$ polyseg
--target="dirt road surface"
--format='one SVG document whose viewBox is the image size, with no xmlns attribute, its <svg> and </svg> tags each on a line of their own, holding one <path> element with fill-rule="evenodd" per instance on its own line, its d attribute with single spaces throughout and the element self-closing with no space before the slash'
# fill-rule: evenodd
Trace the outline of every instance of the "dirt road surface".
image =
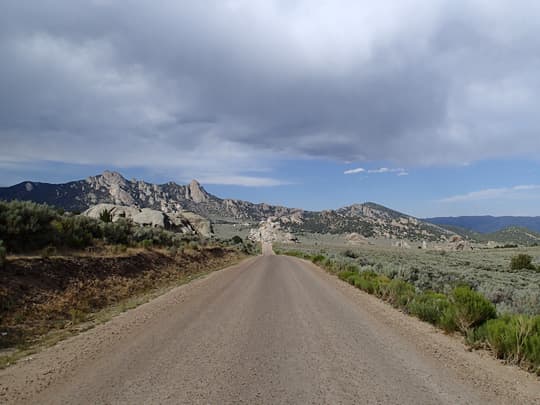
<svg viewBox="0 0 540 405">
<path fill-rule="evenodd" d="M 483 404 L 540 404 L 540 383 L 538 378 L 514 367 L 502 365 L 486 353 L 468 352 L 458 338 L 446 336 L 428 325 L 403 314 L 384 303 L 340 281 L 305 261 L 271 254 L 271 249 L 265 248 L 265 254 L 175 289 L 155 300 L 123 314 L 109 322 L 63 342 L 0 372 L 0 403 L 73 404 Z"/>
</svg>

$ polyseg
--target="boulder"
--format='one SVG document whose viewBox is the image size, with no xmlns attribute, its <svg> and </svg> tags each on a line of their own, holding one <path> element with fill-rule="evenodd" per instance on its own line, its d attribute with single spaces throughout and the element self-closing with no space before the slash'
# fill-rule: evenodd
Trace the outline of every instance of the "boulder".
<svg viewBox="0 0 540 405">
<path fill-rule="evenodd" d="M 213 228 L 210 220 L 192 212 L 186 211 L 180 211 L 180 216 L 185 219 L 186 219 L 194 226 L 198 233 L 205 237 L 211 237 L 213 234 Z M 175 217 L 174 213 L 171 217 Z"/>
<path fill-rule="evenodd" d="M 198 226 L 192 223 L 185 215 L 178 213 L 173 214 L 147 208 L 141 208 L 111 204 L 97 204 L 81 214 L 92 218 L 99 219 L 102 212 L 106 210 L 111 214 L 113 223 L 122 218 L 129 220 L 139 225 L 163 228 L 169 230 L 186 234 L 199 233 L 204 236 L 208 236 L 207 227 L 209 226 L 202 225 L 204 219 L 193 214 L 192 218 L 195 222 L 199 222 Z M 198 227 L 202 230 L 199 232 Z"/>
<path fill-rule="evenodd" d="M 407 249 L 410 249 L 411 247 L 409 243 L 403 240 L 400 240 L 396 242 L 392 245 L 395 247 Z"/>
</svg>

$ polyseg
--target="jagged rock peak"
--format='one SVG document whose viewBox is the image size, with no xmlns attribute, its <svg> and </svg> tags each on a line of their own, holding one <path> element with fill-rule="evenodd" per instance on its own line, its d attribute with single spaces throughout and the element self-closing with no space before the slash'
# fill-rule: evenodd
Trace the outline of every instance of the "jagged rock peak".
<svg viewBox="0 0 540 405">
<path fill-rule="evenodd" d="M 198 203 L 208 201 L 209 199 L 209 195 L 206 191 L 200 184 L 197 180 L 193 179 L 190 183 L 187 190 L 189 195 L 188 198 L 191 198 L 194 202 Z"/>
<path fill-rule="evenodd" d="M 95 176 L 91 176 L 86 179 L 86 182 L 91 184 L 108 185 L 123 185 L 127 183 L 127 181 L 120 173 L 112 171 L 106 170 L 103 173 Z"/>
<path fill-rule="evenodd" d="M 106 170 L 102 173 L 101 177 L 107 181 L 107 183 L 112 184 L 122 184 L 126 182 L 126 180 L 120 173 L 113 171 Z"/>
</svg>

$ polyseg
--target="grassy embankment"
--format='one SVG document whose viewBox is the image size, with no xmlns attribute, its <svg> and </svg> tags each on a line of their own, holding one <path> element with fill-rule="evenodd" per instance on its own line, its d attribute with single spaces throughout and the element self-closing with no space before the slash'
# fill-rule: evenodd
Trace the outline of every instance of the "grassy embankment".
<svg viewBox="0 0 540 405">
<path fill-rule="evenodd" d="M 487 348 L 498 358 L 510 363 L 519 365 L 540 375 L 540 315 L 498 313 L 494 304 L 484 296 L 467 285 L 457 282 L 451 289 L 444 291 L 423 290 L 402 279 L 396 274 L 391 277 L 357 265 L 351 262 L 336 260 L 322 254 L 314 254 L 297 250 L 291 251 L 276 249 L 276 253 L 285 254 L 309 260 L 348 283 L 391 304 L 402 311 L 432 324 L 448 333 L 461 333 L 472 348 Z"/>
</svg>

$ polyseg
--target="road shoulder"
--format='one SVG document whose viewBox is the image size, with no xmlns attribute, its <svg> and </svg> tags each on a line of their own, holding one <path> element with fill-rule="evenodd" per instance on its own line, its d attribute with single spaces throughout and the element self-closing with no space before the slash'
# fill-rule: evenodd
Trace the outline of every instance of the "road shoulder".
<svg viewBox="0 0 540 405">
<path fill-rule="evenodd" d="M 339 291 L 354 305 L 361 307 L 373 320 L 374 325 L 381 324 L 390 329 L 442 367 L 448 369 L 460 380 L 485 392 L 495 393 L 503 403 L 509 403 L 540 404 L 540 378 L 517 367 L 505 364 L 494 358 L 485 350 L 472 351 L 465 345 L 461 336 L 448 335 L 431 325 L 421 321 L 394 308 L 389 304 L 346 283 L 306 260 L 295 258 L 290 259 L 300 261 L 320 278 L 325 281 L 330 288 L 335 288 Z"/>
</svg>

